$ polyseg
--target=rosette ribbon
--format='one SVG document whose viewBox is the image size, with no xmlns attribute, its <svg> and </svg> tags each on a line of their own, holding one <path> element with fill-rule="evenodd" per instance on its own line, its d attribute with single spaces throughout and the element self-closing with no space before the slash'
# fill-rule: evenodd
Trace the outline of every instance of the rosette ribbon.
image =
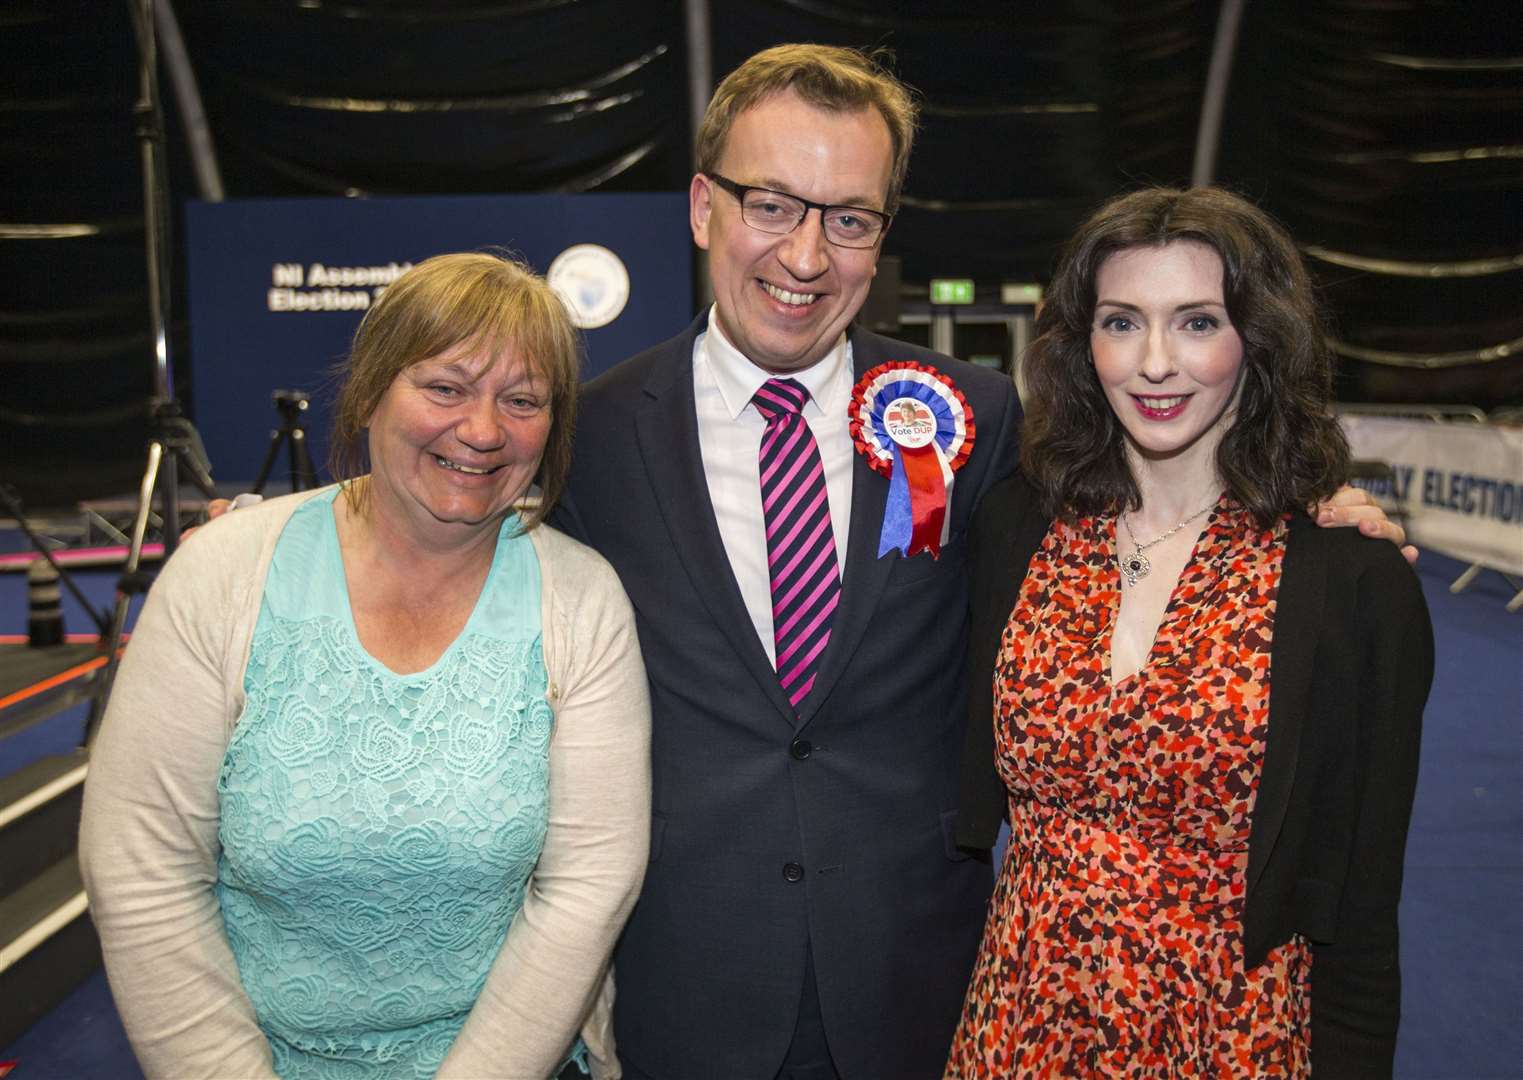
<svg viewBox="0 0 1523 1080">
<path fill-rule="evenodd" d="M 897 548 L 906 558 L 927 550 L 936 559 L 950 532 L 950 505 L 955 475 L 971 454 L 976 429 L 971 408 L 950 378 L 934 366 L 908 361 L 884 363 L 869 370 L 854 387 L 849 408 L 850 430 L 856 450 L 865 456 L 871 468 L 890 480 L 878 552 L 879 558 Z"/>
</svg>

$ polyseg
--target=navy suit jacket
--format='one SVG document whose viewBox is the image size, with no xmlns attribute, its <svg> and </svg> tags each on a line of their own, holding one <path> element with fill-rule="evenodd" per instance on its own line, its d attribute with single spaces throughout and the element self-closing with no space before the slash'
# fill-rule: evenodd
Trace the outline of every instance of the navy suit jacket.
<svg viewBox="0 0 1523 1080">
<path fill-rule="evenodd" d="M 845 1080 L 926 1080 L 940 1076 L 982 928 L 993 873 L 987 863 L 968 858 L 955 844 L 959 758 L 964 725 L 968 590 L 962 534 L 982 493 L 1016 466 L 1020 408 L 1009 377 L 860 330 L 851 331 L 855 377 L 890 359 L 932 363 L 956 383 L 975 414 L 975 448 L 954 484 L 950 541 L 939 557 L 876 556 L 888 484 L 857 455 L 840 606 L 814 687 L 795 716 L 753 627 L 721 542 L 700 458 L 691 359 L 703 315 L 685 333 L 624 362 L 584 387 L 571 480 L 555 522 L 597 549 L 614 565 L 633 603 L 652 692 L 654 797 L 650 862 L 641 897 L 615 955 L 619 1056 L 659 1080 L 773 1080 L 790 1043 L 799 1007 L 807 949 L 812 949 L 821 1007 L 834 1060 Z"/>
</svg>

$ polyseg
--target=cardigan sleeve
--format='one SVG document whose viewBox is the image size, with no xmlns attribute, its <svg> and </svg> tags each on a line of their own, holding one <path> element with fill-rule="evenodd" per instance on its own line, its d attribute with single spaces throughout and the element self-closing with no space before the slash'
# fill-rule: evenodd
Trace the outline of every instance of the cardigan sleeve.
<svg viewBox="0 0 1523 1080">
<path fill-rule="evenodd" d="M 1417 578 L 1398 553 L 1384 542 L 1367 542 L 1358 546 L 1366 565 L 1357 588 L 1357 623 L 1363 638 L 1354 751 L 1358 814 L 1334 943 L 1315 945 L 1312 972 L 1312 1057 L 1317 1079 L 1391 1077 L 1400 1009 L 1397 917 L 1406 840 L 1417 778 L 1421 721 L 1433 674 L 1434 654 L 1431 623 Z"/>
<path fill-rule="evenodd" d="M 219 851 L 217 779 L 238 702 L 227 681 L 229 650 L 243 619 L 242 575 L 229 568 L 249 564 L 242 556 L 258 549 L 261 532 L 240 522 L 207 527 L 168 562 L 149 593 L 116 676 L 101 731 L 93 747 L 84 800 L 79 851 L 81 867 L 119 1015 L 147 1077 L 273 1077 L 270 1049 L 240 983 L 214 892 Z"/>
<path fill-rule="evenodd" d="M 604 986 L 613 945 L 635 901 L 644 873 L 650 837 L 649 694 L 631 607 L 610 566 L 588 549 L 555 535 L 542 539 L 540 548 L 550 600 L 544 632 L 556 726 L 550 752 L 550 803 L 547 835 L 522 908 L 511 927 L 474 1008 L 437 1074 L 441 1078 L 499 1077 L 514 1080 L 544 1080 L 560 1063 Z"/>
<path fill-rule="evenodd" d="M 1017 472 L 998 483 L 981 500 L 969 533 L 970 622 L 966 672 L 968 709 L 962 752 L 956 843 L 973 852 L 988 851 L 996 842 L 1008 809 L 1008 793 L 996 767 L 994 729 L 994 669 L 1005 627 L 1018 596 L 1032 556 L 1040 546 L 1050 523 L 1024 476 Z"/>
</svg>

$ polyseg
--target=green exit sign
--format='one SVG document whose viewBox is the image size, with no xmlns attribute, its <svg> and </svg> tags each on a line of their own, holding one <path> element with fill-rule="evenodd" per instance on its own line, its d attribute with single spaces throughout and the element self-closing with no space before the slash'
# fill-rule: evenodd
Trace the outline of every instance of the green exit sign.
<svg viewBox="0 0 1523 1080">
<path fill-rule="evenodd" d="M 974 283 L 972 279 L 931 279 L 930 290 L 931 303 L 939 305 L 970 304 L 974 302 Z"/>
</svg>

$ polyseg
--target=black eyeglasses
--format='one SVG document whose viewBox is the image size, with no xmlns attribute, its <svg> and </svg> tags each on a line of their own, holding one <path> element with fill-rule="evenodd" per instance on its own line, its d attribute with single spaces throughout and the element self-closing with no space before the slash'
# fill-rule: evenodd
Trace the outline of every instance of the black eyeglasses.
<svg viewBox="0 0 1523 1080">
<path fill-rule="evenodd" d="M 780 235 L 790 233 L 800 225 L 810 210 L 821 211 L 823 230 L 828 241 L 837 246 L 860 249 L 871 248 L 879 241 L 891 221 L 891 215 L 870 208 L 816 203 L 784 192 L 740 184 L 716 173 L 707 173 L 708 177 L 740 202 L 743 222 L 761 232 Z"/>
</svg>

